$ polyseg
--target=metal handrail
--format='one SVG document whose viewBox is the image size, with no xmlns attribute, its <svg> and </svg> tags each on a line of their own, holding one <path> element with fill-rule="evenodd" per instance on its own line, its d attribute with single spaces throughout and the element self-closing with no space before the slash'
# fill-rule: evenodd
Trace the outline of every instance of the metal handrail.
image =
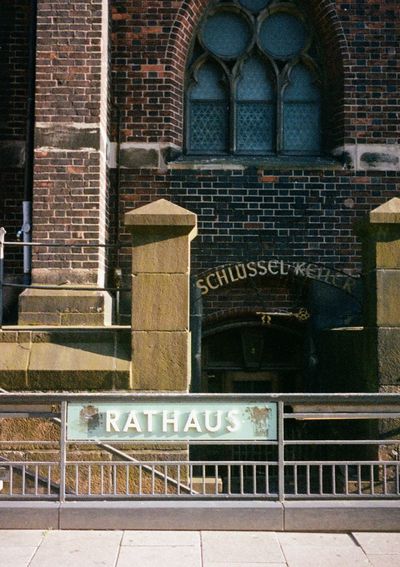
<svg viewBox="0 0 400 567">
<path fill-rule="evenodd" d="M 124 292 L 130 292 L 132 288 L 124 286 L 106 287 L 68 284 L 66 285 L 36 284 L 21 284 L 4 281 L 4 273 L 5 251 L 5 247 L 38 247 L 61 248 L 81 248 L 116 249 L 128 248 L 130 244 L 114 244 L 74 241 L 70 240 L 67 242 L 31 242 L 9 241 L 5 241 L 6 230 L 0 226 L 0 329 L 2 328 L 4 315 L 4 304 L 3 291 L 4 287 L 18 289 L 29 289 L 83 291 L 105 291 L 115 293 L 119 303 L 119 293 Z M 117 311 L 119 314 L 119 309 L 117 306 Z"/>
</svg>

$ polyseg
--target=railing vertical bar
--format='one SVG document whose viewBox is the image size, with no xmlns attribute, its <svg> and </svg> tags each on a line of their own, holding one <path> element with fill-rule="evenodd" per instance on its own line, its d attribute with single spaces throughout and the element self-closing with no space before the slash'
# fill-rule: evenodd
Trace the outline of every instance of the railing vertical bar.
<svg viewBox="0 0 400 567">
<path fill-rule="evenodd" d="M 167 495 L 168 493 L 168 466 L 166 465 L 164 465 L 164 494 Z"/>
<path fill-rule="evenodd" d="M 102 463 L 100 466 L 100 495 L 104 495 L 104 466 Z"/>
<path fill-rule="evenodd" d="M 177 494 L 180 495 L 181 493 L 181 466 L 179 463 L 177 466 Z"/>
<path fill-rule="evenodd" d="M 217 496 L 218 492 L 218 474 L 219 468 L 217 464 L 215 467 L 215 493 Z"/>
<path fill-rule="evenodd" d="M 375 494 L 374 477 L 374 465 L 370 465 L 370 489 L 371 495 L 373 495 Z"/>
<path fill-rule="evenodd" d="M 189 467 L 189 484 L 190 492 L 192 495 L 193 491 L 193 466 L 190 462 Z"/>
<path fill-rule="evenodd" d="M 383 491 L 384 495 L 387 495 L 387 467 L 385 463 L 383 466 Z"/>
<path fill-rule="evenodd" d="M 48 465 L 47 476 L 47 494 L 50 495 L 51 493 L 51 465 Z"/>
<path fill-rule="evenodd" d="M 67 402 L 63 401 L 61 404 L 61 416 L 60 439 L 60 477 L 59 498 L 60 502 L 64 502 L 66 493 L 66 470 L 67 448 Z"/>
<path fill-rule="evenodd" d="M 79 465 L 77 464 L 75 464 L 75 491 L 77 495 L 80 493 L 79 488 Z"/>
<path fill-rule="evenodd" d="M 4 246 L 6 230 L 2 227 L 0 227 L 0 329 L 3 325 L 3 311 L 4 309 L 3 304 L 3 300 L 4 268 Z"/>
<path fill-rule="evenodd" d="M 361 466 L 359 463 L 357 466 L 357 477 L 358 491 L 358 495 L 361 495 L 362 493 L 362 483 L 361 470 Z"/>
<path fill-rule="evenodd" d="M 285 442 L 284 433 L 284 404 L 281 400 L 278 403 L 278 493 L 279 501 L 283 501 L 285 497 L 285 451 L 284 440 Z"/>
<path fill-rule="evenodd" d="M 22 465 L 22 486 L 21 491 L 22 489 L 22 495 L 26 495 L 26 466 L 24 465 Z"/>
<path fill-rule="evenodd" d="M 348 466 L 346 463 L 345 468 L 345 495 L 349 495 L 349 483 L 348 470 Z"/>
<path fill-rule="evenodd" d="M 396 494 L 399 495 L 400 495 L 400 466 L 398 462 L 396 465 Z"/>
<path fill-rule="evenodd" d="M 11 497 L 13 494 L 13 472 L 14 470 L 12 466 L 10 464 L 9 469 L 9 479 L 10 477 L 9 486 L 9 493 Z"/>
<path fill-rule="evenodd" d="M 337 494 L 336 485 L 336 469 L 335 465 L 331 465 L 332 483 L 332 491 L 333 495 L 336 495 Z M 348 473 L 348 468 L 347 470 L 348 465 L 345 465 L 346 477 Z M 346 481 L 346 486 L 348 485 L 348 481 Z"/>
<path fill-rule="evenodd" d="M 308 463 L 306 466 L 306 493 L 308 497 L 311 493 L 310 488 L 310 466 Z"/>
<path fill-rule="evenodd" d="M 37 463 L 35 466 L 35 479 L 34 483 L 35 489 L 34 487 L 35 495 L 36 496 L 38 496 L 39 492 L 38 491 L 38 481 L 39 471 Z"/>
<path fill-rule="evenodd" d="M 321 463 L 319 466 L 319 495 L 323 495 L 324 494 L 323 481 L 323 469 Z"/>
<path fill-rule="evenodd" d="M 295 495 L 298 495 L 298 466 L 296 463 L 294 466 L 294 491 Z"/>
<path fill-rule="evenodd" d="M 154 469 L 155 465 L 153 464 L 152 463 L 151 472 L 151 494 L 154 495 L 155 493 L 155 473 Z"/>
<path fill-rule="evenodd" d="M 243 495 L 244 495 L 244 476 L 243 465 L 240 465 L 239 469 L 240 471 L 240 494 Z"/>
<path fill-rule="evenodd" d="M 112 465 L 113 477 L 113 495 L 117 495 L 117 469 L 115 464 Z"/>
<path fill-rule="evenodd" d="M 142 465 L 139 465 L 139 494 L 140 496 L 143 495 L 142 486 L 143 476 Z"/>
<path fill-rule="evenodd" d="M 266 495 L 270 495 L 269 477 L 269 463 L 265 464 L 265 481 L 266 491 Z"/>
<path fill-rule="evenodd" d="M 92 472 L 92 466 L 90 463 L 88 466 L 88 495 L 91 495 L 92 492 L 91 491 Z"/>
<path fill-rule="evenodd" d="M 257 493 L 257 473 L 256 466 L 257 465 L 253 464 L 253 494 L 256 495 Z"/>
<path fill-rule="evenodd" d="M 202 468 L 202 493 L 203 495 L 206 494 L 206 473 L 205 466 L 203 463 Z"/>
<path fill-rule="evenodd" d="M 228 464 L 227 477 L 227 494 L 230 495 L 232 494 L 231 477 L 231 464 Z"/>
<path fill-rule="evenodd" d="M 125 478 L 126 482 L 126 495 L 129 495 L 130 493 L 130 476 L 129 463 L 127 463 L 125 468 L 126 470 Z"/>
</svg>

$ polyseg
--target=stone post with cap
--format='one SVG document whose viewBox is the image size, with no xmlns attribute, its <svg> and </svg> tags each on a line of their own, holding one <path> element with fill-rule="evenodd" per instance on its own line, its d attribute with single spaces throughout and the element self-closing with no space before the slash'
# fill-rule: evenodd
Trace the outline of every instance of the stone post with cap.
<svg viewBox="0 0 400 567">
<path fill-rule="evenodd" d="M 197 218 L 195 214 L 164 199 L 162 199 L 128 212 L 125 216 L 125 224 L 132 234 L 132 352 L 131 389 L 142 391 L 189 391 L 191 369 L 189 318 L 190 253 L 190 243 L 197 233 Z"/>
</svg>

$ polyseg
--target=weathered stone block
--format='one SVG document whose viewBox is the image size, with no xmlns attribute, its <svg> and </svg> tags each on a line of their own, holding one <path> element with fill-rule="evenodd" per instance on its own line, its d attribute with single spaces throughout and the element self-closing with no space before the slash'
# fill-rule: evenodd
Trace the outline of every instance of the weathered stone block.
<svg viewBox="0 0 400 567">
<path fill-rule="evenodd" d="M 181 230 L 166 228 L 160 228 L 147 232 L 137 231 L 133 236 L 132 265 L 132 273 L 135 274 L 143 272 L 154 273 L 188 273 L 190 260 L 190 250 L 188 238 L 185 230 Z"/>
<path fill-rule="evenodd" d="M 120 388 L 125 389 L 129 387 L 131 348 L 130 332 L 124 330 L 114 331 L 103 329 L 94 333 L 90 330 L 60 330 L 14 332 L 0 333 L 0 386 L 10 390 L 78 390 Z"/>
<path fill-rule="evenodd" d="M 27 371 L 29 360 L 29 354 L 30 352 L 27 344 L 12 342 L 0 342 L 0 387 L 1 387 L 7 390 L 16 390 L 27 387 Z"/>
<path fill-rule="evenodd" d="M 180 274 L 140 274 L 132 277 L 132 292 L 133 296 L 132 315 L 132 327 L 136 330 L 175 331 L 183 331 L 188 330 L 189 322 L 189 294 L 187 276 Z"/>
<path fill-rule="evenodd" d="M 190 332 L 159 332 L 133 331 L 132 336 L 132 348 L 133 352 L 132 359 L 131 388 L 135 390 L 147 390 L 188 391 L 189 386 L 190 354 Z"/>
<path fill-rule="evenodd" d="M 379 383 L 382 385 L 391 385 L 400 387 L 400 328 L 379 328 L 377 332 L 378 367 L 378 373 Z"/>
<path fill-rule="evenodd" d="M 376 301 L 377 305 L 376 320 L 377 326 L 389 326 L 400 327 L 400 270 L 378 270 L 376 273 Z"/>
<path fill-rule="evenodd" d="M 98 326 L 111 324 L 112 306 L 111 296 L 107 292 L 92 290 L 94 291 L 62 289 L 58 290 L 27 289 L 19 297 L 19 325 L 45 325 Z"/>
</svg>

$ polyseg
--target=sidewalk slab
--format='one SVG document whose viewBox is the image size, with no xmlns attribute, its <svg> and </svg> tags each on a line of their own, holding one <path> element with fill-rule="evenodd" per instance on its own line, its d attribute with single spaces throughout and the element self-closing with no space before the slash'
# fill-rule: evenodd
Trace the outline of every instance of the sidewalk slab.
<svg viewBox="0 0 400 567">
<path fill-rule="evenodd" d="M 180 546 L 193 546 L 200 547 L 200 532 L 182 531 L 149 531 L 137 530 L 135 531 L 126 531 L 124 532 L 121 544 L 123 546 Z"/>
<path fill-rule="evenodd" d="M 278 540 L 281 545 L 294 546 L 312 546 L 335 547 L 357 547 L 356 542 L 351 538 L 349 534 L 341 533 L 332 533 L 292 532 L 284 532 L 280 533 L 277 533 Z"/>
<path fill-rule="evenodd" d="M 353 535 L 357 542 L 367 554 L 374 554 L 399 555 L 400 557 L 400 533 L 373 533 L 367 532 L 362 533 L 354 532 Z"/>
<path fill-rule="evenodd" d="M 2 529 L 0 532 L 0 549 L 11 546 L 22 547 L 37 547 L 42 541 L 45 535 L 45 532 L 40 530 L 12 530 Z"/>
<path fill-rule="evenodd" d="M 370 564 L 366 556 L 361 549 L 356 546 L 352 548 L 348 546 L 339 547 L 307 546 L 287 545 L 283 544 L 282 548 L 288 567 L 370 567 Z"/>
<path fill-rule="evenodd" d="M 239 562 L 241 563 L 233 562 L 228 563 L 224 562 L 205 562 L 202 567 L 287 567 L 286 562 L 282 563 L 269 563 L 263 562 L 251 563 L 245 562 L 247 563 Z"/>
<path fill-rule="evenodd" d="M 121 547 L 117 563 L 117 567 L 176 567 L 180 566 L 184 567 L 202 567 L 201 554 L 201 549 L 189 546 L 164 546 L 150 545 L 148 546 L 140 546 L 136 547 L 128 546 Z"/>
<path fill-rule="evenodd" d="M 205 531 L 201 535 L 203 554 L 203 559 L 206 565 L 210 563 L 227 562 L 231 564 L 235 562 L 242 563 L 250 562 L 257 563 L 284 563 L 284 559 L 275 533 L 271 533 L 237 532 L 233 533 L 227 532 L 211 532 Z"/>
<path fill-rule="evenodd" d="M 369 560 L 373 567 L 400 567 L 400 555 L 393 555 L 377 554 L 379 555 L 372 554 L 368 554 L 367 556 Z"/>
<path fill-rule="evenodd" d="M 4 546 L 2 545 L 0 549 L 0 565 L 3 567 L 27 567 L 31 559 L 35 553 L 38 547 L 26 546 Z"/>
<path fill-rule="evenodd" d="M 122 533 L 117 531 L 113 532 L 75 531 L 73 532 L 53 531 L 47 533 L 29 566 L 30 567 L 52 567 L 56 564 L 61 567 L 85 565 L 85 567 L 113 567 L 116 565 Z"/>
</svg>

